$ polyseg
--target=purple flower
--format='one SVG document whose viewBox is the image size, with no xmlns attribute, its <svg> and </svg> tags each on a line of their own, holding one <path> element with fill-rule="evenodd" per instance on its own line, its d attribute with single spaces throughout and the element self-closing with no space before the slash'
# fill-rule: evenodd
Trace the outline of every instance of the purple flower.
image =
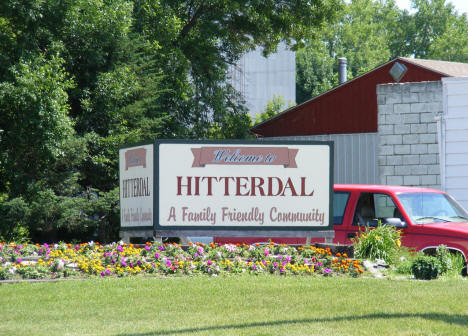
<svg viewBox="0 0 468 336">
<path fill-rule="evenodd" d="M 264 250 L 264 255 L 267 256 L 270 254 L 269 250 L 267 249 Z"/>
<path fill-rule="evenodd" d="M 209 258 L 206 263 L 207 265 L 211 265 L 212 263 L 212 262 Z"/>
<path fill-rule="evenodd" d="M 159 253 L 155 253 L 155 259 L 159 259 L 160 256 Z"/>
<path fill-rule="evenodd" d="M 273 264 L 275 271 L 278 267 L 278 263 L 276 262 L 275 262 Z"/>
<path fill-rule="evenodd" d="M 78 251 L 79 251 L 80 247 L 79 245 L 75 245 L 75 250 Z"/>
<path fill-rule="evenodd" d="M 197 253 L 196 253 L 194 254 L 194 258 L 196 258 L 200 255 Z"/>
<path fill-rule="evenodd" d="M 258 269 L 257 268 L 257 267 L 254 263 L 252 266 L 253 271 L 254 270 Z"/>
<path fill-rule="evenodd" d="M 107 274 L 105 275 L 110 275 L 111 271 L 108 269 L 106 269 L 105 273 Z"/>
<path fill-rule="evenodd" d="M 127 261 L 123 260 L 121 261 L 121 265 L 125 267 L 126 266 L 127 266 L 126 262 Z"/>
<path fill-rule="evenodd" d="M 167 268 L 168 267 L 172 266 L 172 264 L 170 260 L 167 260 L 166 263 Z"/>
<path fill-rule="evenodd" d="M 165 250 L 163 246 L 158 246 L 159 251 L 164 251 Z"/>
<path fill-rule="evenodd" d="M 18 258 L 17 261 L 18 264 L 22 262 L 22 259 L 20 258 Z"/>
<path fill-rule="evenodd" d="M 327 267 L 324 271 L 325 274 L 329 274 L 331 271 L 332 270 L 328 268 Z"/>
<path fill-rule="evenodd" d="M 141 261 L 139 259 L 137 262 L 138 267 L 139 266 L 141 265 Z"/>
<path fill-rule="evenodd" d="M 129 267 L 132 268 L 134 267 L 134 264 L 133 263 L 129 263 Z"/>
<path fill-rule="evenodd" d="M 289 263 L 291 260 L 291 256 L 287 255 L 286 257 L 286 261 Z"/>
<path fill-rule="evenodd" d="M 103 276 L 104 278 L 106 274 L 103 270 L 101 273 L 102 278 Z"/>
<path fill-rule="evenodd" d="M 319 261 L 316 265 L 317 267 L 321 267 L 323 264 L 320 262 Z"/>
<path fill-rule="evenodd" d="M 119 245 L 117 248 L 117 251 L 122 252 L 124 251 L 123 247 Z"/>
<path fill-rule="evenodd" d="M 203 254 L 204 250 L 200 245 L 197 249 L 197 250 L 199 254 Z"/>
<path fill-rule="evenodd" d="M 148 251 L 152 248 L 150 246 L 146 245 L 145 248 L 146 251 Z"/>
</svg>

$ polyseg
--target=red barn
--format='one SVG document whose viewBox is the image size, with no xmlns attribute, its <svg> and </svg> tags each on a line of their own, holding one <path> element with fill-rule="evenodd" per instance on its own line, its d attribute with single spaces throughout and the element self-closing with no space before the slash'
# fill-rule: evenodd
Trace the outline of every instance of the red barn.
<svg viewBox="0 0 468 336">
<path fill-rule="evenodd" d="M 407 70 L 399 82 L 401 83 L 410 82 L 439 81 L 443 77 L 453 77 L 468 76 L 468 64 L 462 63 L 414 59 L 399 57 L 362 75 L 340 85 L 299 105 L 295 106 L 268 120 L 253 127 L 250 132 L 260 137 L 273 137 L 307 135 L 364 133 L 377 132 L 377 101 L 376 88 L 377 84 L 396 83 L 390 72 L 395 63 L 405 66 Z"/>
</svg>

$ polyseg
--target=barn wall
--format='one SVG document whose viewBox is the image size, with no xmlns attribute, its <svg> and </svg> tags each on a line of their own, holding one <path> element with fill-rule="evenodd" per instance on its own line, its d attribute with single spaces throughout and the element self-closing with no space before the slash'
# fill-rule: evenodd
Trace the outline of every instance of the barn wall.
<svg viewBox="0 0 468 336">
<path fill-rule="evenodd" d="M 377 106 L 376 85 L 386 83 L 395 83 L 389 72 L 395 62 L 390 62 L 384 65 L 339 86 L 300 105 L 294 107 L 278 116 L 271 119 L 252 128 L 252 132 L 260 136 L 269 137 L 305 135 L 334 134 L 365 133 L 377 133 Z M 409 69 L 400 82 L 439 81 L 443 75 L 401 60 L 397 60 Z"/>
<path fill-rule="evenodd" d="M 309 136 L 273 137 L 267 140 L 296 140 L 319 141 L 334 141 L 334 183 L 369 184 L 376 184 L 378 180 L 377 159 L 377 133 L 361 133 L 359 134 L 336 134 Z"/>
<path fill-rule="evenodd" d="M 378 167 L 380 178 L 379 184 L 433 187 L 439 189 L 441 188 L 436 116 L 442 114 L 442 86 L 441 81 L 427 82 L 377 85 L 378 111 Z"/>
<path fill-rule="evenodd" d="M 440 136 L 442 140 L 443 147 L 441 147 L 441 164 L 442 188 L 457 199 L 468 210 L 468 78 L 448 78 L 442 80 L 443 90 L 443 114 L 440 123 Z"/>
</svg>

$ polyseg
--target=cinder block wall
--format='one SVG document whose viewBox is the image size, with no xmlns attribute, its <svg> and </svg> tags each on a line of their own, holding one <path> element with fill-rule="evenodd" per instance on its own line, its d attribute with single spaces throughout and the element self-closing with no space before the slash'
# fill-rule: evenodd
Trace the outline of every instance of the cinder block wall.
<svg viewBox="0 0 468 336">
<path fill-rule="evenodd" d="M 380 184 L 430 187 L 440 189 L 440 176 L 439 153 L 437 134 L 437 124 L 435 120 L 436 115 L 441 114 L 443 109 L 442 100 L 442 82 L 417 82 L 419 83 L 385 84 L 377 86 L 378 118 L 378 132 L 377 161 L 379 173 L 379 180 Z"/>
</svg>

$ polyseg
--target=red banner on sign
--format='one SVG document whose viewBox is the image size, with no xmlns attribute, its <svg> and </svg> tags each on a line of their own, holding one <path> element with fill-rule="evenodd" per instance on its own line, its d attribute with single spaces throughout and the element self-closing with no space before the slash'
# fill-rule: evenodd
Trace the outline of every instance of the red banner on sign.
<svg viewBox="0 0 468 336">
<path fill-rule="evenodd" d="M 295 160 L 298 150 L 299 149 L 290 149 L 286 147 L 202 147 L 200 148 L 190 148 L 194 156 L 192 167 L 203 167 L 208 164 L 223 165 L 282 165 L 287 168 L 298 168 Z"/>
<path fill-rule="evenodd" d="M 125 153 L 125 169 L 126 171 L 130 167 L 143 166 L 141 167 L 146 168 L 146 149 L 144 148 L 137 148 L 135 149 L 127 150 Z"/>
</svg>

